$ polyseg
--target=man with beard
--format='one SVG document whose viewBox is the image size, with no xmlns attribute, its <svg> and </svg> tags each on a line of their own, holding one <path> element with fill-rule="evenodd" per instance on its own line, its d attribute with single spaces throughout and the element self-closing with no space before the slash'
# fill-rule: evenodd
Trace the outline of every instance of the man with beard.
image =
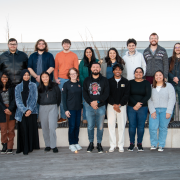
<svg viewBox="0 0 180 180">
<path fill-rule="evenodd" d="M 52 54 L 48 52 L 48 46 L 44 39 L 40 39 L 36 42 L 35 47 L 35 51 L 34 53 L 30 55 L 28 62 L 28 70 L 30 71 L 31 77 L 31 81 L 35 83 L 38 87 L 40 80 L 40 76 L 42 72 L 47 71 L 50 75 L 52 81 L 53 79 L 53 73 L 52 73 L 54 69 L 55 65 L 54 58 Z"/>
<path fill-rule="evenodd" d="M 158 40 L 159 38 L 157 34 L 156 33 L 152 33 L 149 38 L 149 40 L 150 44 L 148 48 L 145 49 L 143 54 L 146 62 L 146 80 L 148 80 L 152 85 L 153 81 L 153 77 L 155 73 L 157 70 L 161 70 L 163 73 L 166 80 L 167 80 L 169 67 L 168 62 L 168 58 L 166 50 L 162 47 L 158 45 Z"/>
<path fill-rule="evenodd" d="M 85 100 L 86 115 L 88 124 L 88 131 L 89 145 L 87 149 L 87 152 L 91 152 L 94 148 L 94 128 L 96 123 L 97 129 L 97 145 L 98 153 L 103 153 L 103 149 L 101 144 L 103 133 L 103 126 L 105 115 L 106 106 L 105 108 L 106 101 L 109 95 L 109 84 L 107 78 L 104 77 L 100 74 L 101 68 L 100 64 L 96 62 L 93 62 L 91 68 L 92 75 L 84 80 L 83 87 L 83 96 Z"/>
<path fill-rule="evenodd" d="M 71 42 L 69 39 L 64 39 L 62 42 L 63 51 L 60 52 L 56 55 L 55 60 L 55 64 L 54 75 L 56 83 L 58 83 L 60 89 L 62 94 L 62 92 L 64 83 L 68 81 L 69 80 L 67 75 L 70 68 L 76 68 L 78 71 L 79 64 L 77 55 L 71 51 L 70 52 Z M 60 108 L 61 117 L 58 122 L 58 123 L 62 123 L 66 121 L 66 117 L 65 112 L 63 107 L 63 103 L 61 99 Z"/>
<path fill-rule="evenodd" d="M 21 82 L 21 78 L 20 74 L 23 69 L 27 69 L 28 56 L 24 52 L 20 51 L 17 49 L 18 45 L 17 40 L 13 38 L 10 38 L 8 42 L 8 51 L 5 52 L 0 55 L 0 72 L 6 72 L 8 73 L 10 78 L 15 85 L 19 84 Z"/>
</svg>

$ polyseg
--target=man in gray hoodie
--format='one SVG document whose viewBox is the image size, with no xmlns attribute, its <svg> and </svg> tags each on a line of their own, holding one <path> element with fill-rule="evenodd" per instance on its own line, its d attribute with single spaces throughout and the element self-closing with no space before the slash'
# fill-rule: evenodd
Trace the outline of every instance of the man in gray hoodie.
<svg viewBox="0 0 180 180">
<path fill-rule="evenodd" d="M 168 62 L 168 58 L 166 50 L 162 47 L 158 45 L 158 40 L 159 38 L 157 34 L 156 33 L 152 33 L 149 38 L 149 40 L 150 44 L 148 48 L 145 49 L 143 55 L 146 62 L 146 80 L 148 80 L 152 85 L 153 81 L 153 77 L 155 73 L 157 70 L 161 70 L 163 73 L 166 80 L 167 80 L 168 74 L 169 65 Z"/>
</svg>

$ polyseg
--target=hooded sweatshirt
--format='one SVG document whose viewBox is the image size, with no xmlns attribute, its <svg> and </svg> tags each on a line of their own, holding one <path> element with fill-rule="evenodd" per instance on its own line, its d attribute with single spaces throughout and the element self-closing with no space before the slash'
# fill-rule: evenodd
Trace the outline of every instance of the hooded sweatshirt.
<svg viewBox="0 0 180 180">
<path fill-rule="evenodd" d="M 105 103 L 109 95 L 109 83 L 107 79 L 100 74 L 98 78 L 96 79 L 95 80 L 92 76 L 88 77 L 84 80 L 83 87 L 83 96 L 86 102 L 89 104 L 93 101 L 98 101 L 98 107 L 105 105 Z"/>
<path fill-rule="evenodd" d="M 127 73 L 127 79 L 130 80 L 134 79 L 134 72 L 137 67 L 141 67 L 144 71 L 144 76 L 146 73 L 146 63 L 144 59 L 143 55 L 136 50 L 134 55 L 129 55 L 129 51 L 128 50 L 124 56 L 123 55 L 123 59 L 125 62 L 125 70 Z"/>
</svg>

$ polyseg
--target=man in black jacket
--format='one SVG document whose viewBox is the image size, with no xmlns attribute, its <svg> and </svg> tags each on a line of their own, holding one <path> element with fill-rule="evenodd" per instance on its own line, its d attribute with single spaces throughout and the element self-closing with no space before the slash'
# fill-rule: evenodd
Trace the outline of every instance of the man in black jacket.
<svg viewBox="0 0 180 180">
<path fill-rule="evenodd" d="M 126 105 L 128 101 L 130 90 L 130 88 L 129 81 L 125 78 L 121 76 L 123 70 L 123 66 L 121 64 L 117 64 L 113 66 L 113 69 L 114 77 L 110 78 L 109 81 L 110 92 L 109 94 L 107 110 L 108 120 L 109 137 L 110 143 L 110 147 L 109 152 L 113 152 L 115 150 L 116 146 L 116 135 L 115 131 L 116 119 L 117 119 L 118 126 L 119 142 L 118 141 L 119 152 L 124 152 L 123 145 L 124 147 L 124 137 L 125 127 L 127 119 L 126 109 Z"/>
<path fill-rule="evenodd" d="M 88 123 L 88 135 L 90 144 L 89 145 L 87 149 L 87 152 L 91 152 L 94 148 L 94 143 L 93 145 L 94 137 L 94 132 L 95 122 L 97 126 L 97 145 L 98 153 L 103 153 L 103 149 L 101 145 L 102 138 L 103 134 L 103 126 L 105 114 L 105 102 L 107 99 L 109 95 L 109 84 L 107 78 L 103 77 L 100 73 L 101 69 L 101 67 L 99 63 L 94 62 L 91 67 L 92 75 L 93 76 L 88 77 L 84 80 L 83 87 L 83 96 L 85 100 L 86 115 Z"/>
<path fill-rule="evenodd" d="M 0 55 L 0 72 L 7 72 L 9 75 L 13 83 L 14 84 L 16 85 L 20 83 L 21 82 L 21 78 L 20 74 L 23 69 L 27 69 L 28 56 L 24 52 L 17 50 L 17 48 L 18 44 L 16 39 L 12 38 L 8 40 L 8 51 L 5 52 Z"/>
<path fill-rule="evenodd" d="M 146 80 L 148 80 L 151 84 L 153 83 L 153 79 L 154 75 L 157 70 L 161 70 L 163 72 L 164 76 L 166 79 L 167 80 L 169 68 L 168 61 L 168 56 L 166 50 L 162 47 L 158 45 L 158 40 L 159 38 L 157 34 L 156 33 L 152 33 L 149 38 L 149 40 L 150 44 L 148 48 L 145 49 L 143 54 L 146 62 Z"/>
</svg>

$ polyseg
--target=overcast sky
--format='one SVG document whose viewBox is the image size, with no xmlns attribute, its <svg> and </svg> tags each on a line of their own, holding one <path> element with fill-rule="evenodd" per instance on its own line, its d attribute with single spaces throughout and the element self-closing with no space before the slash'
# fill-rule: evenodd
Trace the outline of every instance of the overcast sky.
<svg viewBox="0 0 180 180">
<path fill-rule="evenodd" d="M 152 32 L 156 32 L 159 36 L 161 40 L 180 40 L 180 33 L 179 14 L 180 0 L 0 0 L 0 43 L 6 42 L 6 20 L 9 19 L 10 29 L 10 37 L 15 37 L 20 43 L 22 34 L 22 42 L 34 42 L 41 38 L 45 39 L 48 42 L 61 42 L 65 37 L 73 41 L 81 41 L 82 39 L 92 40 L 90 33 L 91 33 L 95 41 L 125 41 L 129 38 L 134 38 L 139 41 L 147 41 L 149 36 Z"/>
</svg>

